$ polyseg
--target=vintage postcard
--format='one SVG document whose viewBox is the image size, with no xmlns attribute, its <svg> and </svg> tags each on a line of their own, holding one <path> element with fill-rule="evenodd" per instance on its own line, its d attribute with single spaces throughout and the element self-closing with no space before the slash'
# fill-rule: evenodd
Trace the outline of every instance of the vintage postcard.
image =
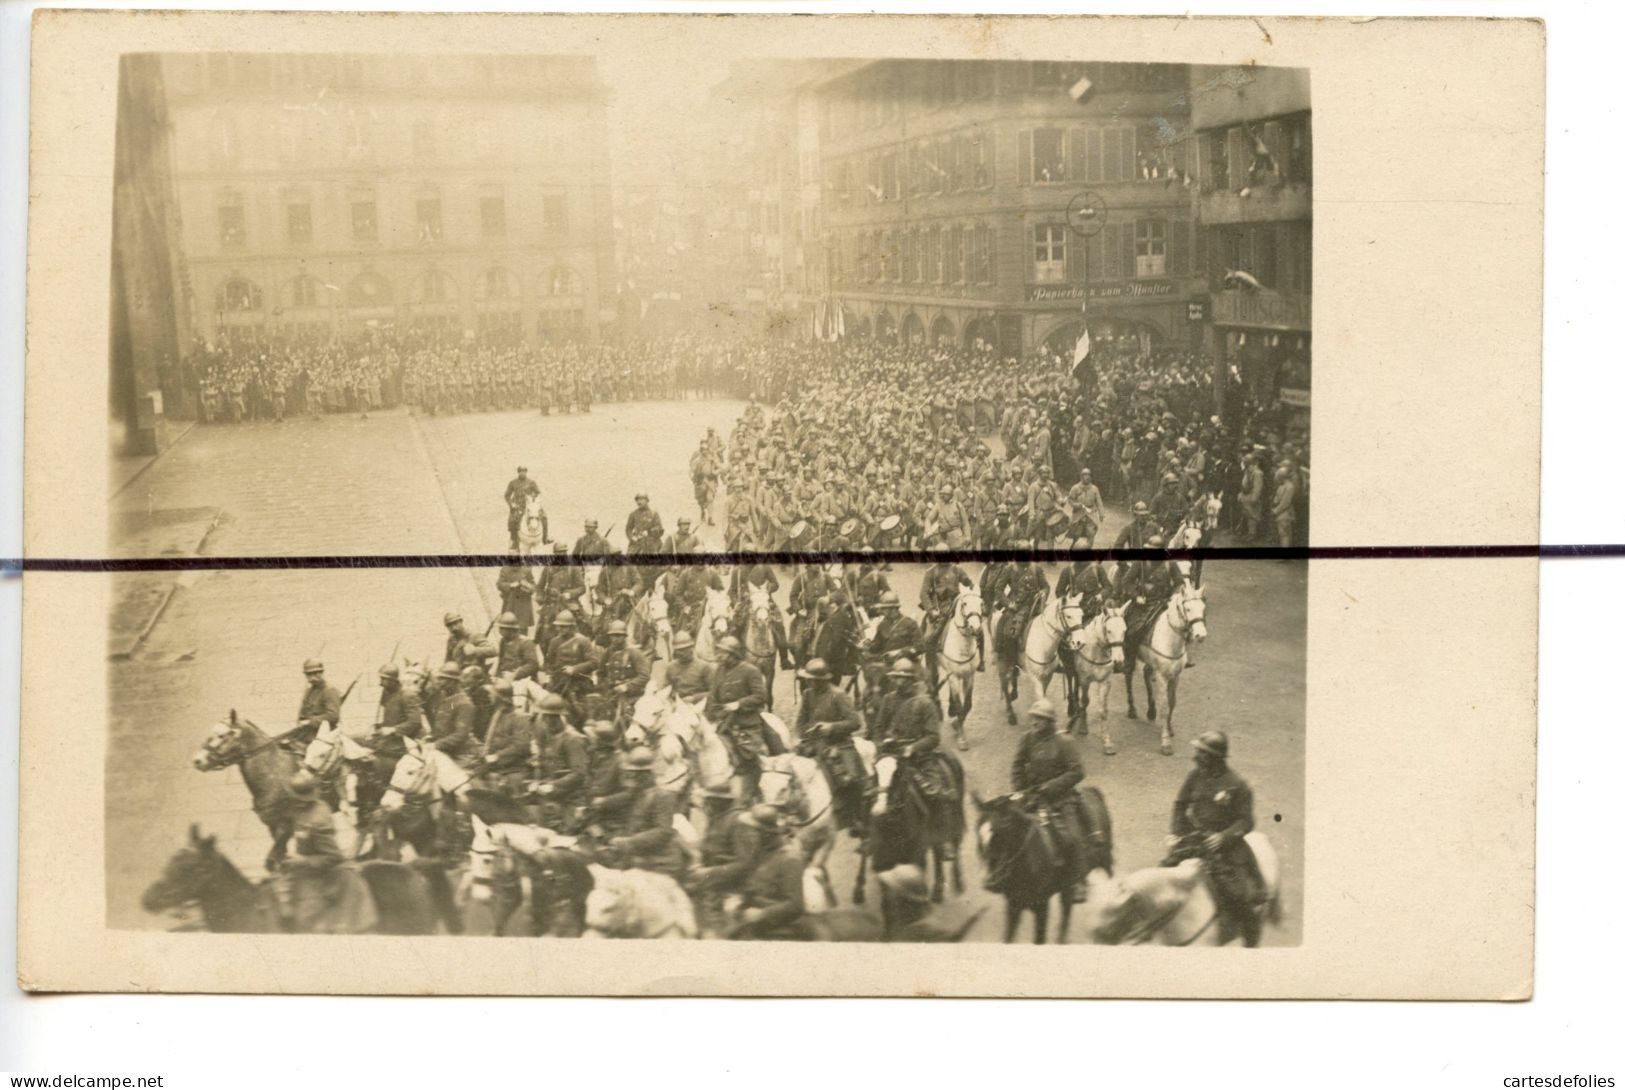
<svg viewBox="0 0 1625 1090">
<path fill-rule="evenodd" d="M 31 180 L 20 982 L 30 990 L 574 994 L 1525 998 L 1532 984 L 1536 572 L 1532 559 L 1428 559 L 1419 546 L 1530 544 L 1537 533 L 1544 52 L 1538 22 L 792 16 L 438 16 L 57 12 L 35 20 Z M 105 645 L 105 668 L 60 669 Z"/>
</svg>

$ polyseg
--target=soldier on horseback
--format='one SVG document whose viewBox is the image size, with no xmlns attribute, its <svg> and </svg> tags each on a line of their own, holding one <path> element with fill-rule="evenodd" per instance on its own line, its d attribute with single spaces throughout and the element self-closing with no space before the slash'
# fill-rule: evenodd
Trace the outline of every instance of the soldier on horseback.
<svg viewBox="0 0 1625 1090">
<path fill-rule="evenodd" d="M 295 750 L 300 756 L 324 725 L 336 731 L 339 725 L 343 695 L 325 680 L 325 669 L 323 663 L 315 659 L 307 659 L 302 667 L 307 686 L 301 700 L 295 729 L 282 736 L 282 746 Z"/>
<path fill-rule="evenodd" d="M 306 931 L 320 918 L 336 898 L 344 856 L 338 844 L 332 811 L 319 797 L 319 780 L 307 770 L 299 769 L 288 782 L 293 823 L 292 856 L 284 861 L 272 884 L 281 924 L 287 931 Z"/>
<path fill-rule="evenodd" d="M 1149 539 L 1158 529 L 1152 518 L 1149 506 L 1143 501 L 1136 501 L 1132 508 L 1133 520 L 1122 529 L 1112 547 L 1117 550 L 1132 549 L 1141 549 L 1149 547 Z"/>
<path fill-rule="evenodd" d="M 568 610 L 559 610 L 553 621 L 554 638 L 549 645 L 544 660 L 545 673 L 542 677 L 542 684 L 564 698 L 569 707 L 571 720 L 579 726 L 585 719 L 585 699 L 593 690 L 595 673 L 598 666 L 598 654 L 596 646 L 589 638 L 577 631 L 575 615 Z"/>
<path fill-rule="evenodd" d="M 613 853 L 622 857 L 629 866 L 665 874 L 675 879 L 681 876 L 686 860 L 672 823 L 677 807 L 676 795 L 656 785 L 654 777 L 655 757 L 648 748 L 637 747 L 623 755 L 621 767 L 625 789 L 620 793 L 597 800 L 595 812 L 606 819 L 613 834 L 608 844 Z"/>
<path fill-rule="evenodd" d="M 496 669 L 497 676 L 510 681 L 529 680 L 534 678 L 540 670 L 540 661 L 535 643 L 525 635 L 523 625 L 513 612 L 504 612 L 499 617 L 497 623 L 499 635 Z"/>
<path fill-rule="evenodd" d="M 897 758 L 900 769 L 909 770 L 924 796 L 934 804 L 946 801 L 952 793 L 952 776 L 948 757 L 940 751 L 941 712 L 929 695 L 921 691 L 919 670 L 911 660 L 901 657 L 887 670 L 891 685 L 871 730 L 881 751 Z"/>
<path fill-rule="evenodd" d="M 717 726 L 719 734 L 728 745 L 736 775 L 742 779 L 741 800 L 755 798 L 760 779 L 762 756 L 782 752 L 777 736 L 766 724 L 761 713 L 767 702 L 766 680 L 754 665 L 744 660 L 743 646 L 736 637 L 726 636 L 717 642 L 718 668 L 705 708 L 705 716 Z"/>
<path fill-rule="evenodd" d="M 443 659 L 462 667 L 469 665 L 482 665 L 497 656 L 497 646 L 487 638 L 476 638 L 469 632 L 461 615 L 454 611 L 448 611 L 442 619 L 448 633 Z"/>
<path fill-rule="evenodd" d="M 1078 596 L 1083 610 L 1083 621 L 1085 625 L 1111 601 L 1115 592 L 1115 587 L 1111 576 L 1099 558 L 1087 560 L 1074 560 L 1058 574 L 1055 589 L 1056 596 L 1062 598 Z"/>
<path fill-rule="evenodd" d="M 508 530 L 510 537 L 510 548 L 517 549 L 519 545 L 518 534 L 520 525 L 524 517 L 528 501 L 533 496 L 539 496 L 540 488 L 535 480 L 528 478 L 526 466 L 518 466 L 516 472 L 516 477 L 508 483 L 505 492 L 505 501 L 509 508 L 508 523 Z M 542 517 L 542 537 L 547 538 L 547 526 L 545 513 Z"/>
<path fill-rule="evenodd" d="M 1133 659 L 1132 649 L 1137 648 L 1166 607 L 1176 588 L 1182 585 L 1185 577 L 1178 563 L 1171 559 L 1137 560 L 1120 565 L 1117 574 L 1116 599 L 1126 604 L 1124 617 L 1126 628 L 1124 648 L 1131 650 L 1125 657 L 1123 671 L 1128 673 Z M 1146 544 L 1148 548 L 1161 548 L 1165 542 L 1159 532 L 1150 536 Z M 1187 645 L 1186 669 L 1194 667 Z"/>
<path fill-rule="evenodd" d="M 861 807 L 868 788 L 867 770 L 852 740 L 854 734 L 862 729 L 861 718 L 850 697 L 833 685 L 834 678 L 824 660 L 813 657 L 797 676 L 808 683 L 796 718 L 801 751 L 818 759 L 832 790 L 837 825 L 856 830 L 862 829 Z"/>
<path fill-rule="evenodd" d="M 1163 864 L 1170 866 L 1197 855 L 1205 858 L 1217 907 L 1237 926 L 1247 947 L 1257 946 L 1261 936 L 1262 920 L 1255 907 L 1263 895 L 1264 885 L 1256 859 L 1244 837 L 1254 829 L 1252 788 L 1228 766 L 1228 737 L 1221 731 L 1206 731 L 1193 740 L 1195 769 L 1185 779 L 1174 804 L 1168 842 L 1170 854 Z"/>
<path fill-rule="evenodd" d="M 808 563 L 792 579 L 789 595 L 791 644 L 797 657 L 804 661 L 812 652 L 810 644 L 820 618 L 819 605 L 825 599 L 837 593 L 838 585 L 821 564 Z"/>
<path fill-rule="evenodd" d="M 548 693 L 541 699 L 530 749 L 531 780 L 528 794 L 541 801 L 541 825 L 568 831 L 573 827 L 576 812 L 590 797 L 591 758 L 585 738 L 566 719 L 567 706 L 563 698 L 554 693 Z M 618 780 L 604 794 L 619 790 Z M 617 751 L 612 755 L 618 760 L 618 747 L 610 747 Z"/>
<path fill-rule="evenodd" d="M 1065 861 L 1075 903 L 1084 899 L 1084 881 L 1088 868 L 1086 833 L 1088 827 L 1076 790 L 1086 773 L 1072 741 L 1056 732 L 1056 707 L 1042 696 L 1028 708 L 1029 729 L 1020 741 L 1013 766 L 1011 801 L 1037 812 L 1039 824 L 1053 835 L 1057 852 Z"/>
<path fill-rule="evenodd" d="M 929 566 L 923 577 L 919 604 L 925 616 L 921 641 L 932 699 L 937 700 L 938 674 L 937 650 L 944 629 L 950 621 L 955 603 L 962 588 L 970 588 L 974 586 L 964 571 L 955 564 L 939 561 Z"/>
<path fill-rule="evenodd" d="M 368 771 L 359 778 L 357 789 L 357 824 L 364 825 L 385 791 L 395 766 L 405 751 L 403 737 L 417 738 L 422 735 L 425 723 L 423 708 L 416 692 L 401 685 L 399 668 L 392 664 L 387 664 L 379 669 L 380 700 L 372 734 L 359 741 L 371 751 Z"/>
<path fill-rule="evenodd" d="M 760 802 L 738 820 L 757 830 L 761 839 L 761 850 L 745 886 L 739 916 L 727 936 L 734 939 L 757 939 L 781 937 L 806 914 L 803 886 L 804 859 L 793 838 L 783 829 L 779 808 Z"/>
<path fill-rule="evenodd" d="M 702 793 L 702 804 L 707 818 L 706 831 L 700 846 L 700 865 L 689 872 L 689 887 L 695 895 L 695 905 L 703 930 L 714 933 L 724 929 L 722 902 L 725 895 L 742 892 L 764 852 L 764 836 L 757 825 L 743 820 L 751 811 L 734 798 L 731 785 L 725 782 L 706 787 Z"/>
<path fill-rule="evenodd" d="M 460 763 L 465 759 L 474 743 L 473 733 L 476 708 L 461 684 L 461 672 L 455 663 L 448 661 L 440 667 L 429 693 L 427 708 L 432 727 L 430 741 L 436 749 Z"/>
<path fill-rule="evenodd" d="M 651 508 L 649 496 L 645 493 L 635 495 L 635 509 L 629 514 L 625 527 L 629 554 L 650 554 L 659 552 L 664 531 L 663 523 L 658 513 Z"/>
<path fill-rule="evenodd" d="M 999 640 L 1006 649 L 1021 647 L 1029 621 L 1043 608 L 1048 599 L 1049 591 L 1047 579 L 1041 570 L 1033 564 L 1030 558 L 1023 554 L 1006 569 L 1001 578 L 990 588 L 994 606 L 1002 611 Z"/>
<path fill-rule="evenodd" d="M 498 790 L 511 795 L 519 787 L 529 756 L 534 726 L 530 716 L 515 709 L 513 682 L 500 678 L 492 687 L 493 701 L 492 714 L 479 750 L 479 757 L 474 773 L 484 777 Z"/>
</svg>

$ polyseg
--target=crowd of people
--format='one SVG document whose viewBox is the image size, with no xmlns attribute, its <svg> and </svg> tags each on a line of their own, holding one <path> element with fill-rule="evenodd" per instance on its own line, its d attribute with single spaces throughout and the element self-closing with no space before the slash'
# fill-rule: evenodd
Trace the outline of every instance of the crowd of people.
<svg viewBox="0 0 1625 1090">
<path fill-rule="evenodd" d="M 594 345 L 573 341 L 532 347 L 510 338 L 467 339 L 438 332 L 377 329 L 342 338 L 274 334 L 228 339 L 218 344 L 198 343 L 181 368 L 183 390 L 196 401 L 198 418 L 210 424 L 281 420 L 290 416 L 370 411 L 404 405 L 427 414 L 532 409 L 548 412 L 589 411 L 594 402 L 739 394 L 738 375 L 728 345 L 690 338 L 622 346 Z"/>
</svg>

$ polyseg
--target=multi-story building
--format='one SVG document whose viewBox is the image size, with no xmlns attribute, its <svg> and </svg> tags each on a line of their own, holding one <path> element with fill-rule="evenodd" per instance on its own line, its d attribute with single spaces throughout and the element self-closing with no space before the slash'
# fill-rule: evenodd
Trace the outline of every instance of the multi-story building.
<svg viewBox="0 0 1625 1090">
<path fill-rule="evenodd" d="M 1193 158 L 1189 140 L 1188 67 L 1178 65 L 890 60 L 864 64 L 814 85 L 823 186 L 823 261 L 832 304 L 841 308 L 846 334 L 929 343 L 987 343 L 1012 356 L 1043 347 L 1068 353 L 1082 331 L 1084 302 L 1095 341 L 1129 338 L 1144 346 L 1187 345 L 1200 337 L 1199 325 L 1189 324 L 1192 296 L 1206 288 L 1193 267 Z M 1069 229 L 1066 210 L 1074 200 L 1106 210 L 1098 231 Z"/>
<path fill-rule="evenodd" d="M 1216 396 L 1228 409 L 1248 397 L 1267 407 L 1279 401 L 1288 422 L 1306 425 L 1310 402 L 1311 342 L 1312 172 L 1309 70 L 1280 68 L 1199 69 L 1192 72 L 1191 121 L 1199 142 L 1199 232 L 1211 289 L 1212 349 L 1222 365 L 1215 369 Z"/>
<path fill-rule="evenodd" d="M 189 54 L 163 59 L 173 132 L 174 177 L 198 331 L 211 338 L 246 329 L 351 331 L 373 325 L 430 326 L 534 339 L 597 338 L 602 324 L 613 318 L 615 291 L 604 86 L 592 58 L 519 56 L 368 56 L 333 54 Z"/>
</svg>

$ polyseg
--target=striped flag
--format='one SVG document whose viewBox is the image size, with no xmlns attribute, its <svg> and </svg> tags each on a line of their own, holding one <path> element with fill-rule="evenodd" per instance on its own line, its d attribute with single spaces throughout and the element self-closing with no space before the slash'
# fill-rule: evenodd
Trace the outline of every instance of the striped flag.
<svg viewBox="0 0 1625 1090">
<path fill-rule="evenodd" d="M 1084 323 L 1082 332 L 1075 345 L 1072 360 L 1072 378 L 1083 381 L 1086 372 L 1092 376 L 1093 369 L 1087 362 L 1091 347 L 1091 340 L 1087 322 L 1087 301 L 1085 300 L 1081 307 Z"/>
</svg>

